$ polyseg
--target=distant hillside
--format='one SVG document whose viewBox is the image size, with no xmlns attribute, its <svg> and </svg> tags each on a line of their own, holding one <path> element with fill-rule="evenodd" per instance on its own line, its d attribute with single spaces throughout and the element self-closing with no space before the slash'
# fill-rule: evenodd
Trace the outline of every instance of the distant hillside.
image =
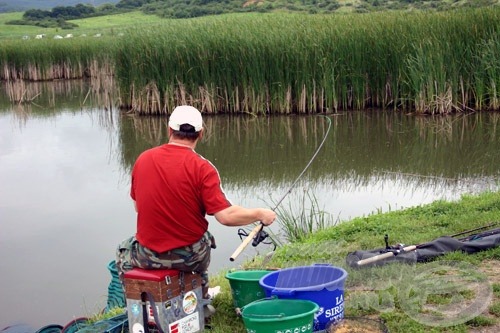
<svg viewBox="0 0 500 333">
<path fill-rule="evenodd" d="M 84 4 L 91 4 L 97 6 L 106 3 L 116 4 L 120 0 L 0 0 L 0 12 L 23 11 L 30 9 L 43 9 L 47 10 L 57 6 L 73 6 L 79 3 Z"/>
<path fill-rule="evenodd" d="M 116 8 L 125 9 L 138 9 L 148 14 L 153 14 L 165 18 L 188 18 L 229 13 L 282 11 L 315 14 L 321 13 L 326 14 L 344 12 L 364 13 L 389 10 L 404 10 L 443 11 L 467 7 L 475 7 L 496 6 L 500 5 L 500 0 L 121 0 L 116 4 Z"/>
<path fill-rule="evenodd" d="M 287 11 L 314 14 L 328 14 L 342 12 L 349 12 L 364 13 L 389 10 L 420 10 L 443 11 L 467 7 L 500 6 L 500 0 L 0 0 L 0 12 L 4 12 L 17 10 L 25 12 L 22 20 L 7 22 L 11 25 L 34 25 L 44 27 L 57 27 L 70 30 L 73 25 L 64 21 L 66 21 L 88 17 L 101 16 L 139 10 L 146 14 L 151 14 L 163 18 L 189 18 L 230 13 Z M 82 9 L 86 9 L 91 8 L 90 12 L 82 13 Z M 79 7 L 76 16 L 74 7 Z"/>
</svg>

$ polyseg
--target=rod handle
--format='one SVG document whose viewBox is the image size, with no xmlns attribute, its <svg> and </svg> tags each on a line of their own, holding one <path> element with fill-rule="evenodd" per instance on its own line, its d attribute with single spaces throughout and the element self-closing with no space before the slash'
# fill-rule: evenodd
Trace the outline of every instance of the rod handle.
<svg viewBox="0 0 500 333">
<path fill-rule="evenodd" d="M 395 256 L 396 254 L 392 252 L 387 252 L 373 257 L 361 260 L 357 262 L 357 266 L 361 266 L 375 262 Z M 412 251 L 416 250 L 417 246 L 416 245 L 412 245 L 403 248 L 400 253 Z"/>
<path fill-rule="evenodd" d="M 248 235 L 233 253 L 230 258 L 230 261 L 234 261 L 239 255 L 248 245 L 252 240 L 260 231 L 263 227 L 264 225 L 261 223 L 259 223 Z"/>
</svg>

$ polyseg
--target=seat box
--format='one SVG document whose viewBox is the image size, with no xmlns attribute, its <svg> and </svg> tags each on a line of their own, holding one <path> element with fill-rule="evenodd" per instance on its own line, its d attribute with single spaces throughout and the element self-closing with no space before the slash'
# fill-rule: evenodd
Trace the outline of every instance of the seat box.
<svg viewBox="0 0 500 333">
<path fill-rule="evenodd" d="M 204 327 L 204 303 L 202 297 L 201 276 L 196 273 L 190 273 L 173 270 L 147 270 L 135 268 L 124 274 L 124 283 L 130 332 L 155 332 L 154 328 L 160 326 L 164 333 L 187 333 L 202 332 Z"/>
</svg>

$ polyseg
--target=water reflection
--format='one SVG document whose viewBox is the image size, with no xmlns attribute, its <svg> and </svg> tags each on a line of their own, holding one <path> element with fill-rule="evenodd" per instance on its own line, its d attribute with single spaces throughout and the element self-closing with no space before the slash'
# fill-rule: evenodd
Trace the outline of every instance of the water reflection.
<svg viewBox="0 0 500 333">
<path fill-rule="evenodd" d="M 478 176 L 497 175 L 499 137 L 496 131 L 498 114 L 482 115 L 477 114 L 436 119 L 432 122 L 395 113 L 378 113 L 373 114 L 363 113 L 347 113 L 333 117 L 333 129 L 310 174 L 311 179 L 316 180 L 360 177 L 365 179 L 374 175 L 384 178 L 396 173 L 410 178 L 421 177 L 422 181 L 431 182 L 437 180 L 462 178 L 472 174 Z M 230 184 L 255 184 L 265 180 L 276 186 L 293 179 L 308 162 L 326 131 L 327 123 L 322 117 L 281 117 L 259 118 L 218 116 L 205 119 L 208 134 L 198 148 L 201 153 L 213 158 Z M 121 121 L 120 140 L 123 145 L 123 167 L 129 170 L 138 153 L 166 141 L 166 118 L 140 118 L 128 116 Z"/>
<path fill-rule="evenodd" d="M 39 113 L 43 110 L 59 109 L 63 108 L 76 109 L 80 109 L 83 107 L 97 107 L 107 110 L 112 110 L 119 97 L 119 93 L 116 87 L 112 76 L 104 74 L 88 80 L 59 80 L 47 82 L 45 81 L 10 81 L 2 83 L 2 89 L 0 92 L 0 108 L 5 109 L 17 105 L 16 109 L 24 109 L 29 112 L 33 107 L 38 109 Z"/>
<path fill-rule="evenodd" d="M 0 91 L 0 211 L 2 230 L 0 241 L 3 259 L 0 263 L 3 283 L 0 287 L 0 328 L 21 321 L 37 327 L 50 323 L 64 324 L 74 317 L 91 314 L 103 308 L 109 275 L 105 266 L 113 257 L 116 244 L 134 231 L 135 215 L 129 197 L 129 172 L 139 152 L 167 141 L 166 118 L 142 118 L 114 109 L 110 104 L 114 95 L 97 96 L 102 89 L 83 82 L 75 82 L 76 88 L 42 86 L 40 95 L 31 103 L 11 103 L 5 89 Z M 306 192 L 314 193 L 322 208 L 338 220 L 423 204 L 439 199 L 456 199 L 462 194 L 499 188 L 500 136 L 498 132 L 499 114 L 474 114 L 449 117 L 415 117 L 397 113 L 379 112 L 352 112 L 331 116 L 332 128 L 324 146 L 307 172 L 281 205 L 300 210 L 301 195 Z M 326 133 L 328 122 L 321 116 L 252 117 L 213 116 L 204 118 L 207 134 L 197 150 L 219 168 L 228 197 L 236 203 L 248 206 L 274 205 L 286 192 L 310 160 Z M 219 240 L 212 262 L 212 272 L 235 266 L 259 251 L 265 253 L 266 248 L 250 248 L 234 263 L 229 262 L 229 256 L 240 243 L 235 230 L 221 227 L 211 218 L 211 230 Z"/>
</svg>

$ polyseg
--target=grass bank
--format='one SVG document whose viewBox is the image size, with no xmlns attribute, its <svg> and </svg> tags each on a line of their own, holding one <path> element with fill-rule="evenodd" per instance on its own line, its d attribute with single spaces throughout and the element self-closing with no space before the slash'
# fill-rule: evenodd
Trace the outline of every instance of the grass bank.
<svg viewBox="0 0 500 333">
<path fill-rule="evenodd" d="M 263 264 L 263 258 L 257 258 L 241 267 L 246 269 L 292 267 L 320 263 L 327 263 L 345 268 L 349 273 L 345 288 L 345 316 L 352 317 L 383 319 L 390 332 L 498 332 L 500 328 L 500 283 L 499 275 L 500 247 L 471 255 L 452 253 L 431 262 L 414 264 L 392 264 L 374 268 L 354 269 L 346 266 L 345 259 L 348 253 L 356 250 L 384 248 L 384 234 L 389 235 L 391 245 L 401 243 L 409 245 L 425 243 L 443 235 L 452 235 L 500 221 L 500 192 L 489 192 L 478 195 L 466 195 L 456 202 L 438 201 L 430 204 L 398 211 L 357 218 L 316 233 L 301 242 L 279 248 L 268 263 Z M 212 278 L 211 285 L 221 285 L 222 291 L 213 301 L 218 311 L 212 319 L 213 333 L 246 332 L 241 318 L 235 314 L 229 284 L 225 277 L 226 271 Z"/>
</svg>

